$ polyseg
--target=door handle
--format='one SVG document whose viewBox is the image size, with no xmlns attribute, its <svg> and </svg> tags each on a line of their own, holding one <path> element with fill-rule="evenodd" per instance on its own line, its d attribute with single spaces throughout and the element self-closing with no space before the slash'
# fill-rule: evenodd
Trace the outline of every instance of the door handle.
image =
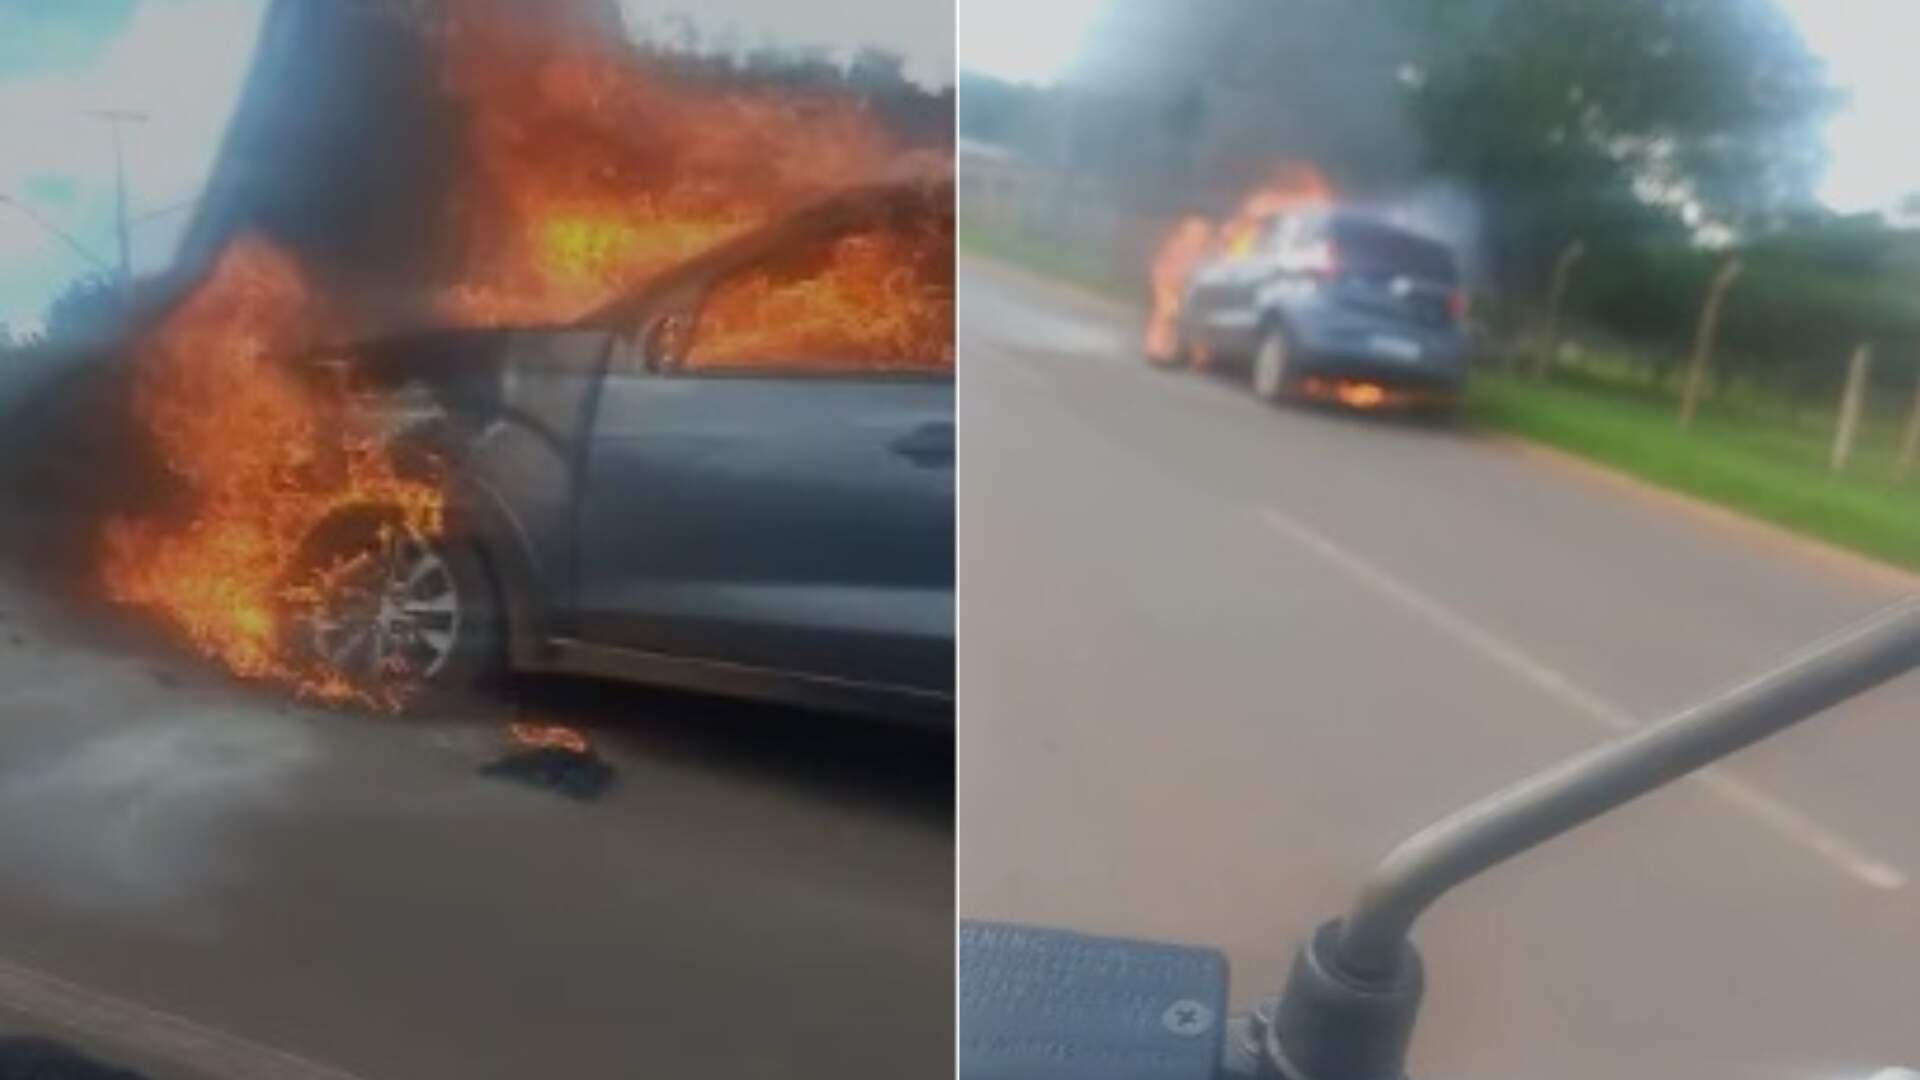
<svg viewBox="0 0 1920 1080">
<path fill-rule="evenodd" d="M 920 425 L 889 444 L 892 452 L 922 467 L 952 466 L 956 455 L 955 425 L 950 421 L 937 421 Z"/>
</svg>

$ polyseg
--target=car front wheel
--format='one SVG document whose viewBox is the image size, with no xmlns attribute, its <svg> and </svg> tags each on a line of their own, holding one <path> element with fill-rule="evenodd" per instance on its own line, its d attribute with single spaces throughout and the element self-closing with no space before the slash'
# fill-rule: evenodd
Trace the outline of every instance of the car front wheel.
<svg viewBox="0 0 1920 1080">
<path fill-rule="evenodd" d="M 1277 403 L 1284 399 L 1290 388 L 1291 370 L 1294 349 L 1283 329 L 1276 327 L 1267 331 L 1261 339 L 1254 355 L 1252 367 L 1252 385 L 1255 395 L 1270 403 Z"/>
<path fill-rule="evenodd" d="M 298 664 L 345 695 L 396 709 L 449 692 L 471 690 L 499 672 L 502 653 L 499 605 L 485 568 L 471 544 L 414 530 L 396 509 L 367 506 L 347 509 L 328 518 L 310 533 L 288 577 L 290 649 Z"/>
</svg>

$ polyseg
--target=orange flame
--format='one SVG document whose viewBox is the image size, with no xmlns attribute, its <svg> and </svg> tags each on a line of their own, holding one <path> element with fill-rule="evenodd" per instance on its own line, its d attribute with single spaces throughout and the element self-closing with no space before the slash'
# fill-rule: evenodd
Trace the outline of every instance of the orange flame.
<svg viewBox="0 0 1920 1080">
<path fill-rule="evenodd" d="M 1300 208 L 1327 204 L 1333 200 L 1333 187 L 1318 168 L 1306 163 L 1284 163 L 1273 168 L 1267 181 L 1245 196 L 1235 216 L 1217 226 L 1203 217 L 1189 216 L 1178 223 L 1162 242 L 1150 268 L 1154 301 L 1146 333 L 1145 350 L 1150 359 L 1163 362 L 1173 360 L 1178 344 L 1178 319 L 1188 277 L 1208 257 L 1218 254 L 1240 258 L 1251 251 L 1267 221 L 1277 214 Z"/>
<path fill-rule="evenodd" d="M 1213 248 L 1215 237 L 1214 226 L 1203 218 L 1194 216 L 1184 219 L 1171 231 L 1159 250 L 1152 265 L 1153 306 L 1147 332 L 1145 350 L 1151 359 L 1162 362 L 1174 361 L 1178 343 L 1177 325 L 1186 279 Z"/>
<path fill-rule="evenodd" d="M 1295 209 L 1324 205 L 1332 201 L 1333 194 L 1331 185 L 1316 167 L 1302 163 L 1287 163 L 1275 167 L 1266 183 L 1257 188 L 1243 200 L 1237 213 L 1222 229 L 1223 246 L 1230 255 L 1238 257 L 1249 253 L 1258 239 L 1260 231 L 1272 217 Z"/>
<path fill-rule="evenodd" d="M 907 152 L 860 99 L 831 90 L 788 91 L 680 75 L 509 0 L 444 0 L 445 19 L 434 34 L 442 89 L 459 107 L 459 171 L 440 240 L 455 266 L 437 304 L 447 323 L 470 325 L 565 321 L 599 306 L 681 259 L 772 218 L 804 199 L 906 168 L 952 175 L 948 151 Z M 352 569 L 300 567 L 301 548 L 317 526 L 344 509 L 365 505 L 392 511 L 400 527 L 428 537 L 442 529 L 443 495 L 435 483 L 402 476 L 342 387 L 324 388 L 296 377 L 290 362 L 335 335 L 339 327 L 292 259 L 257 239 L 242 239 L 228 248 L 207 280 L 140 345 L 135 413 L 185 490 L 183 513 L 113 520 L 105 530 L 101 574 L 110 597 L 165 614 L 194 646 L 243 677 L 282 679 L 305 696 L 398 708 L 401 701 L 328 668 L 290 645 L 289 620 L 317 607 Z M 800 356 L 879 365 L 912 356 L 949 369 L 953 361 L 952 221 L 941 234 L 846 239 L 810 277 L 751 276 L 709 298 L 695 359 L 718 366 Z"/>
<path fill-rule="evenodd" d="M 463 281 L 442 297 L 442 309 L 457 322 L 476 324 L 562 320 L 582 314 L 665 267 L 767 219 L 800 199 L 881 176 L 902 149 L 860 101 L 848 95 L 722 86 L 680 77 L 640 64 L 620 45 L 560 32 L 548 23 L 531 21 L 496 0 L 463 2 L 444 44 L 441 78 L 450 95 L 468 106 L 464 156 L 473 176 L 455 203 L 456 241 L 468 255 Z"/>
<path fill-rule="evenodd" d="M 590 743 L 586 735 L 577 729 L 563 725 L 524 721 L 509 722 L 508 732 L 511 739 L 519 745 L 533 749 L 556 748 L 579 754 L 589 753 Z"/>
<path fill-rule="evenodd" d="M 110 598 L 165 611 L 193 645 L 243 677 L 285 679 L 303 694 L 334 701 L 359 696 L 338 673 L 315 668 L 287 648 L 284 625 L 298 585 L 288 578 L 302 544 L 316 524 L 349 505 L 398 507 L 409 525 L 427 535 L 440 530 L 442 501 L 435 485 L 401 477 L 379 442 L 357 424 L 345 395 L 298 379 L 286 362 L 324 343 L 331 323 L 294 263 L 262 240 L 244 237 L 224 252 L 209 278 L 141 345 L 134 407 L 170 470 L 183 482 L 187 513 L 182 517 L 116 518 L 106 526 L 103 579 Z"/>
<path fill-rule="evenodd" d="M 710 295 L 701 314 L 700 331 L 688 359 L 694 367 L 721 368 L 752 365 L 774 355 L 796 365 L 815 362 L 875 369 L 905 365 L 917 369 L 950 368 L 954 358 L 954 297 L 951 275 L 954 246 L 950 217 L 942 222 L 925 222 L 912 232 L 876 232 L 845 236 L 831 246 L 824 268 L 796 267 L 791 274 L 754 273 L 727 283 Z"/>
<path fill-rule="evenodd" d="M 1338 400 L 1348 407 L 1363 410 L 1378 407 L 1385 403 L 1387 396 L 1385 389 L 1377 384 L 1366 382 L 1341 382 L 1335 392 Z"/>
</svg>

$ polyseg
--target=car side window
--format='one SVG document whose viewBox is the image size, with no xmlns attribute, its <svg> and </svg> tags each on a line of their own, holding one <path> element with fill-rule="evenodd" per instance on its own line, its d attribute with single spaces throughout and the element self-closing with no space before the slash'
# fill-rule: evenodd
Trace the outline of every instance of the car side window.
<svg viewBox="0 0 1920 1080">
<path fill-rule="evenodd" d="M 704 296 L 679 370 L 694 373 L 758 372 L 786 375 L 816 375 L 888 373 L 951 374 L 954 366 L 954 238 L 952 217 L 925 216 L 868 225 L 804 243 L 774 258 L 720 280 Z"/>
</svg>

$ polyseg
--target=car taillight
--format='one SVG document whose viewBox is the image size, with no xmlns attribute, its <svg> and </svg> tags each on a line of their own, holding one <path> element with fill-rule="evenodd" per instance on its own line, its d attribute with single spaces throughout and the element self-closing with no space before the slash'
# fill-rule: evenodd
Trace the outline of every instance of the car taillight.
<svg viewBox="0 0 1920 1080">
<path fill-rule="evenodd" d="M 1466 289 L 1455 289 L 1448 296 L 1447 308 L 1450 316 L 1457 321 L 1464 321 L 1470 312 L 1470 295 Z"/>
</svg>

